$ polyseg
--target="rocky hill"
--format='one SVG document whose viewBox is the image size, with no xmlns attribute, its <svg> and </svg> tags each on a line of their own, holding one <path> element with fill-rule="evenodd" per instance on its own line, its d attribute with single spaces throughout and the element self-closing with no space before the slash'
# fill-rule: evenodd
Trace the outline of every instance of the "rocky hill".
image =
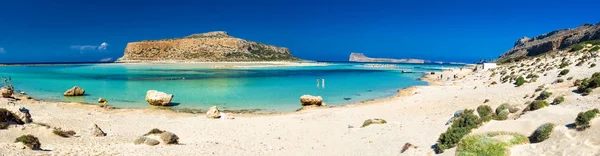
<svg viewBox="0 0 600 156">
<path fill-rule="evenodd" d="M 125 49 L 124 56 L 118 59 L 118 62 L 145 61 L 171 61 L 175 60 L 180 61 L 269 61 L 295 61 L 301 60 L 291 55 L 289 49 L 283 47 L 279 47 L 246 40 L 229 36 L 227 32 L 221 31 L 217 31 L 199 34 L 195 34 L 181 38 L 156 40 L 150 40 L 128 43 Z"/>
<path fill-rule="evenodd" d="M 351 53 L 349 60 L 349 61 L 354 62 L 380 62 L 399 63 L 422 63 L 429 62 L 424 60 L 418 59 L 400 59 L 382 58 L 370 58 L 366 56 L 362 53 Z"/>
<path fill-rule="evenodd" d="M 600 39 L 600 23 L 594 25 L 590 24 L 585 24 L 576 28 L 572 29 L 566 29 L 553 31 L 533 38 L 524 37 L 516 41 L 513 48 L 509 50 L 500 56 L 499 57 L 498 61 L 502 62 L 508 60 L 521 58 L 525 56 L 533 56 L 553 51 L 565 49 L 585 41 L 596 40 Z"/>
</svg>

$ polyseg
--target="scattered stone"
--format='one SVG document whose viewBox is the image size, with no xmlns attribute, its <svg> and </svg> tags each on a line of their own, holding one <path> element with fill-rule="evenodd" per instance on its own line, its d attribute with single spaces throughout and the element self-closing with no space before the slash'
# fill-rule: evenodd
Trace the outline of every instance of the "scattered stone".
<svg viewBox="0 0 600 156">
<path fill-rule="evenodd" d="M 21 90 L 20 95 L 26 95 L 26 93 L 22 91 Z"/>
<path fill-rule="evenodd" d="M 323 102 L 323 98 L 320 96 L 304 95 L 300 97 L 300 101 L 302 104 L 303 105 L 312 105 L 321 106 Z"/>
<path fill-rule="evenodd" d="M 515 105 L 517 104 L 513 105 L 510 105 L 509 110 L 510 113 L 515 113 L 519 111 L 520 110 L 522 110 L 522 107 L 519 105 Z"/>
<path fill-rule="evenodd" d="M 91 135 L 97 137 L 107 136 L 105 135 L 107 134 L 103 132 L 98 126 L 98 125 L 92 123 L 89 128 L 90 132 Z"/>
<path fill-rule="evenodd" d="M 351 98 L 344 98 L 344 100 L 349 101 L 347 100 L 351 100 Z"/>
<path fill-rule="evenodd" d="M 364 127 L 368 126 L 372 124 L 385 124 L 388 122 L 383 119 L 374 118 L 376 119 L 374 119 L 368 119 L 364 121 L 362 126 L 361 127 L 361 128 Z"/>
<path fill-rule="evenodd" d="M 218 109 L 217 110 L 217 106 L 214 106 L 210 107 L 208 111 L 206 113 L 207 118 L 211 118 L 216 119 L 220 118 L 221 116 Z"/>
<path fill-rule="evenodd" d="M 485 99 L 484 102 L 485 103 L 489 102 L 490 100 L 489 99 Z"/>
<path fill-rule="evenodd" d="M 154 139 L 146 138 L 144 142 L 144 144 L 151 146 L 154 146 L 160 144 L 160 143 L 159 141 Z"/>
<path fill-rule="evenodd" d="M 143 144 L 146 140 L 147 138 L 143 136 L 142 136 L 138 137 L 138 138 L 134 140 L 134 144 L 136 145 Z"/>
<path fill-rule="evenodd" d="M 149 90 L 148 92 L 147 90 L 146 100 L 150 105 L 165 106 L 167 106 L 171 101 L 174 96 L 171 94 L 169 94 L 162 92 L 154 90 Z"/>
<path fill-rule="evenodd" d="M 418 148 L 418 146 L 415 146 L 407 142 L 403 147 L 401 151 L 401 153 L 403 153 L 407 150 L 411 148 L 415 148 L 414 149 Z"/>
<path fill-rule="evenodd" d="M 65 91 L 63 95 L 66 96 L 81 96 L 85 94 L 85 90 L 77 86 L 74 86 L 74 87 L 66 91 Z"/>
<path fill-rule="evenodd" d="M 178 144 L 178 138 L 179 140 L 178 136 L 170 132 L 166 132 L 168 131 L 161 133 L 160 136 L 161 140 L 166 144 Z"/>
</svg>

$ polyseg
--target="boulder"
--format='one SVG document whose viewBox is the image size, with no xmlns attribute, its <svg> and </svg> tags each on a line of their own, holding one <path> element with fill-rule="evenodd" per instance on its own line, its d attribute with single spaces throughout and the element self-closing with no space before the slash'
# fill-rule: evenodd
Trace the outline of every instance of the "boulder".
<svg viewBox="0 0 600 156">
<path fill-rule="evenodd" d="M 150 105 L 165 106 L 167 106 L 171 101 L 174 95 L 154 90 L 149 90 L 148 92 L 147 90 L 146 100 Z"/>
<path fill-rule="evenodd" d="M 74 87 L 66 91 L 65 91 L 63 95 L 66 96 L 80 96 L 84 95 L 85 91 L 85 90 L 77 86 L 74 86 Z"/>
<path fill-rule="evenodd" d="M 98 101 L 98 103 L 103 103 L 107 101 L 103 98 L 99 98 Z"/>
<path fill-rule="evenodd" d="M 91 135 L 97 137 L 101 137 L 106 135 L 107 134 L 103 132 L 98 126 L 99 125 L 93 124 L 91 124 L 89 128 L 90 134 Z"/>
<path fill-rule="evenodd" d="M 300 101 L 302 104 L 303 105 L 314 105 L 321 106 L 323 102 L 323 98 L 320 96 L 304 95 L 300 97 Z"/>
<path fill-rule="evenodd" d="M 213 106 L 209 108 L 209 109 L 206 113 L 207 118 L 212 118 L 216 119 L 221 117 L 219 110 L 218 111 L 217 106 Z"/>
<path fill-rule="evenodd" d="M 10 88 L 6 87 L 2 87 L 1 89 L 0 87 L 0 94 L 2 98 L 10 98 L 13 93 L 13 92 Z"/>
</svg>

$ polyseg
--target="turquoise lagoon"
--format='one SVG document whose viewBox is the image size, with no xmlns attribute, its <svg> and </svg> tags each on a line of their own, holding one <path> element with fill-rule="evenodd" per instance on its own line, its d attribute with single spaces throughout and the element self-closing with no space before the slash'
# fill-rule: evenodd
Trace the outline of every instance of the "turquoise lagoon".
<svg viewBox="0 0 600 156">
<path fill-rule="evenodd" d="M 145 100 L 146 90 L 157 90 L 173 94 L 172 108 L 180 108 L 205 109 L 216 104 L 220 109 L 229 110 L 255 110 L 261 112 L 285 112 L 294 111 L 301 107 L 299 97 L 305 94 L 322 96 L 329 106 L 335 106 L 367 100 L 392 96 L 400 89 L 412 86 L 427 85 L 427 83 L 417 79 L 425 72 L 441 71 L 442 68 L 454 67 L 458 65 L 422 64 L 392 64 L 397 68 L 381 68 L 367 67 L 362 63 L 329 62 L 327 66 L 272 67 L 225 69 L 217 69 L 208 64 L 84 64 L 0 66 L 0 75 L 12 76 L 12 81 L 17 91 L 23 91 L 37 99 L 53 101 L 96 103 L 97 99 L 101 97 L 107 99 L 108 103 L 118 108 L 146 108 L 151 107 Z M 61 93 L 74 86 L 80 86 L 86 90 L 86 95 L 82 97 L 64 97 Z M 325 87 L 317 87 L 317 78 L 325 78 Z M 413 73 L 403 73 L 402 70 L 413 71 Z"/>
</svg>

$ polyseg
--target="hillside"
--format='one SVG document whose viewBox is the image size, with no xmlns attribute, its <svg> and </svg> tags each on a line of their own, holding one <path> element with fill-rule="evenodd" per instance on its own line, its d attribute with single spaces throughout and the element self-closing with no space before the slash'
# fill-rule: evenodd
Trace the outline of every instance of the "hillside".
<svg viewBox="0 0 600 156">
<path fill-rule="evenodd" d="M 279 47 L 246 40 L 229 36 L 227 32 L 218 31 L 199 34 L 195 34 L 181 38 L 156 40 L 150 40 L 128 43 L 125 49 L 124 56 L 118 59 L 119 62 L 142 61 L 169 61 L 173 60 L 180 61 L 197 61 L 201 62 L 206 61 L 214 62 L 223 61 L 295 61 L 299 59 L 291 55 L 289 49 L 283 47 Z"/>
<path fill-rule="evenodd" d="M 428 61 L 427 61 L 419 59 L 401 59 L 383 58 L 370 58 L 366 56 L 362 53 L 351 53 L 349 60 L 349 61 L 354 62 L 380 62 L 399 63 L 421 63 L 430 62 Z"/>
<path fill-rule="evenodd" d="M 509 50 L 500 56 L 499 57 L 498 61 L 502 62 L 509 61 L 522 58 L 528 56 L 534 56 L 542 54 L 549 52 L 571 48 L 573 46 L 581 43 L 586 41 L 599 40 L 600 38 L 600 23 L 594 25 L 590 24 L 585 24 L 576 28 L 572 29 L 566 29 L 553 31 L 533 38 L 524 37 L 516 41 L 513 48 Z"/>
</svg>

